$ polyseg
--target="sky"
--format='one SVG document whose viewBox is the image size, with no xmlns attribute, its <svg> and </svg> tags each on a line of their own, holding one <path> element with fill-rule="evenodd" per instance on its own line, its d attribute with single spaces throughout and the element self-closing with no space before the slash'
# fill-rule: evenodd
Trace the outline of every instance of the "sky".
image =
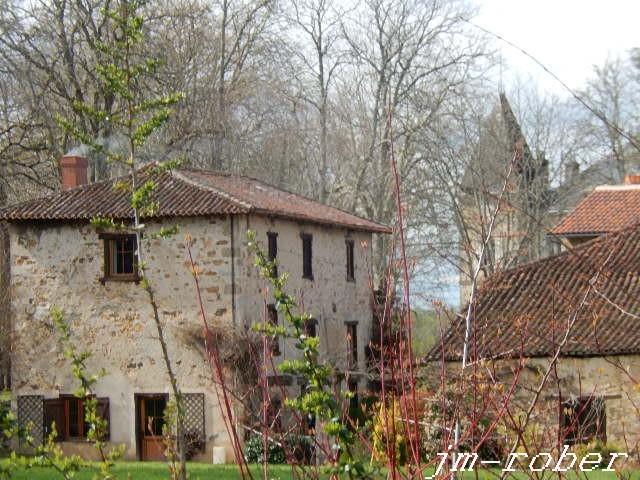
<svg viewBox="0 0 640 480">
<path fill-rule="evenodd" d="M 594 65 L 602 65 L 608 56 L 626 56 L 631 47 L 640 47 L 640 0 L 475 0 L 479 12 L 473 23 L 502 37 L 526 51 L 536 58 L 571 88 L 575 90 L 581 89 L 592 74 Z M 531 79 L 537 84 L 539 89 L 565 98 L 570 94 L 540 67 L 516 49 L 496 39 L 495 45 L 502 59 L 503 67 L 495 72 L 498 80 L 502 75 L 502 83 L 506 88 L 517 79 L 525 81 Z M 459 299 L 457 275 L 452 275 L 451 283 L 444 287 L 444 291 L 436 294 L 452 305 L 458 305 Z"/>
<path fill-rule="evenodd" d="M 480 12 L 473 21 L 478 25 L 499 35 L 520 47 L 539 60 L 573 89 L 580 89 L 593 71 L 593 66 L 603 64 L 608 55 L 624 55 L 631 47 L 640 47 L 640 30 L 638 23 L 640 16 L 640 0 L 476 0 Z M 515 74 L 524 79 L 531 77 L 543 89 L 563 96 L 567 95 L 566 91 L 538 66 L 517 50 L 501 42 L 495 42 L 503 59 L 503 84 L 507 86 Z"/>
</svg>

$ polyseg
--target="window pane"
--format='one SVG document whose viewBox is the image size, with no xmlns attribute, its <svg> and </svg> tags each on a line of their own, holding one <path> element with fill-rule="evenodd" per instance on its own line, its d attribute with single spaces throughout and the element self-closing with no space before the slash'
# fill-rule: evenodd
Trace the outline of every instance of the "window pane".
<svg viewBox="0 0 640 480">
<path fill-rule="evenodd" d="M 358 355 L 357 342 L 357 324 L 349 324 L 347 327 L 347 339 L 348 355 L 350 367 L 357 368 Z"/>
<path fill-rule="evenodd" d="M 303 277 L 308 278 L 313 278 L 312 259 L 312 239 L 311 235 L 302 235 L 303 265 Z"/>
<path fill-rule="evenodd" d="M 80 416 L 79 399 L 68 399 L 69 419 L 69 437 L 78 437 L 81 435 L 80 430 Z"/>
<path fill-rule="evenodd" d="M 354 270 L 355 272 L 354 263 L 354 241 L 346 241 L 346 261 L 347 277 L 350 281 L 354 279 Z"/>
<path fill-rule="evenodd" d="M 273 232 L 268 232 L 268 257 L 270 261 L 275 261 L 277 257 L 277 233 Z M 277 266 L 274 266 L 273 270 L 271 273 L 274 277 L 278 275 L 278 271 Z"/>
<path fill-rule="evenodd" d="M 113 256 L 111 260 L 111 273 L 118 275 L 128 274 L 130 275 L 135 273 L 135 259 L 136 241 L 135 236 L 129 235 L 125 237 L 112 240 L 112 247 L 110 251 Z"/>
<path fill-rule="evenodd" d="M 166 406 L 166 398 L 151 398 L 145 400 L 145 410 L 147 423 L 146 427 L 148 434 L 152 435 L 161 436 L 164 423 L 164 410 Z"/>
<path fill-rule="evenodd" d="M 268 305 L 268 321 L 271 326 L 278 327 L 278 314 L 277 310 L 274 305 Z M 275 334 L 271 339 L 271 344 L 270 346 L 272 355 L 276 356 L 280 355 L 279 341 L 279 337 Z"/>
</svg>

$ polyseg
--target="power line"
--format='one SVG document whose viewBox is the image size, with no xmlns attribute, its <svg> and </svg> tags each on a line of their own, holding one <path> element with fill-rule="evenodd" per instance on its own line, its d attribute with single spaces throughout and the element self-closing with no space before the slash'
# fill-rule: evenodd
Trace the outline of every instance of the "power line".
<svg viewBox="0 0 640 480">
<path fill-rule="evenodd" d="M 630 142 L 633 147 L 640 152 L 640 143 L 630 134 L 621 129 L 618 125 L 608 120 L 605 114 L 592 106 L 570 87 L 543 63 L 534 56 L 522 48 L 498 34 L 491 31 L 459 15 L 460 19 L 470 25 L 514 48 L 534 62 L 556 81 L 574 98 L 581 104 L 591 113 L 608 126 L 617 132 L 617 133 Z"/>
</svg>

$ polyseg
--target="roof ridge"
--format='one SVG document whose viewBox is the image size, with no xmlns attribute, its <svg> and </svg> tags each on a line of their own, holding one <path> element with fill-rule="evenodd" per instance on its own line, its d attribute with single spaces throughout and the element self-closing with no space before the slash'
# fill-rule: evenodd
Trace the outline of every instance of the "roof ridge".
<svg viewBox="0 0 640 480">
<path fill-rule="evenodd" d="M 251 210 L 255 209 L 255 206 L 248 202 L 239 199 L 225 191 L 212 187 L 208 185 L 204 185 L 196 181 L 185 176 L 184 174 L 180 173 L 180 169 L 171 170 L 171 175 L 180 180 L 188 184 L 196 187 L 216 194 L 221 196 L 226 199 L 235 203 L 239 206 Z M 194 168 L 189 170 L 195 170 Z"/>
<path fill-rule="evenodd" d="M 613 232 L 604 232 L 599 236 L 587 242 L 582 243 L 572 248 L 550 256 L 533 260 L 496 272 L 488 277 L 482 286 L 488 285 L 489 283 L 494 282 L 506 275 L 515 273 L 526 269 L 537 264 L 544 264 L 548 262 L 556 261 L 558 258 L 565 257 L 578 253 L 583 250 L 592 248 L 598 244 L 603 243 L 612 239 L 618 237 L 627 232 L 640 228 L 640 221 L 635 224 Z"/>
<path fill-rule="evenodd" d="M 190 167 L 182 168 L 178 170 L 184 170 L 207 174 L 219 175 L 229 177 L 239 177 L 254 181 L 271 188 L 293 195 L 300 197 L 307 200 L 336 210 L 355 217 L 363 221 L 375 224 L 381 227 L 391 229 L 388 225 L 367 218 L 348 210 L 328 204 L 323 203 L 306 195 L 291 191 L 289 189 L 277 186 L 258 178 L 249 175 L 232 173 L 213 170 L 201 169 Z M 260 209 L 252 205 L 251 208 Z M 196 181 L 196 185 L 201 186 Z"/>
<path fill-rule="evenodd" d="M 605 184 L 607 185 L 600 185 L 595 187 L 593 191 L 597 191 L 601 192 L 602 191 L 627 191 L 640 190 L 640 184 L 629 184 L 615 185 L 611 185 Z"/>
</svg>

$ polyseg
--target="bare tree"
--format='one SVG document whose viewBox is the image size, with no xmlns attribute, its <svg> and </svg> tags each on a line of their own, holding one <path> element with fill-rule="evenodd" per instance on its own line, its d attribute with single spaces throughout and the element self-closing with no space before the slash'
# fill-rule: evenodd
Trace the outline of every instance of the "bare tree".
<svg viewBox="0 0 640 480">
<path fill-rule="evenodd" d="M 427 126 L 440 111 L 443 103 L 455 93 L 455 85 L 465 79 L 475 62 L 483 53 L 483 44 L 478 38 L 469 38 L 460 17 L 471 14 L 465 2 L 427 2 L 408 0 L 369 0 L 350 15 L 350 24 L 343 24 L 343 32 L 349 44 L 354 64 L 353 77 L 346 76 L 341 86 L 344 95 L 363 103 L 355 108 L 363 116 L 354 145 L 357 149 L 350 155 L 356 160 L 347 165 L 343 175 L 350 180 L 344 200 L 346 207 L 360 210 L 368 216 L 388 222 L 393 218 L 395 209 L 387 164 L 390 135 L 385 120 L 388 111 L 394 119 L 394 137 L 399 174 L 403 182 L 420 166 L 420 159 L 416 152 L 416 133 Z M 376 266 L 381 266 L 381 252 L 385 251 L 384 239 L 378 239 Z"/>
<path fill-rule="evenodd" d="M 584 95 L 602 117 L 598 118 L 590 114 L 583 120 L 584 129 L 592 136 L 593 144 L 600 148 L 596 151 L 601 155 L 606 155 L 611 159 L 615 167 L 614 181 L 621 182 L 626 174 L 631 172 L 638 162 L 633 163 L 633 159 L 640 155 L 640 150 L 637 145 L 632 144 L 621 134 L 620 129 L 632 136 L 637 135 L 640 130 L 640 115 L 638 115 L 638 100 L 640 96 L 640 80 L 632 65 L 632 59 L 608 58 L 602 66 L 594 67 L 594 78 L 589 81 Z"/>
<path fill-rule="evenodd" d="M 318 130 L 317 161 L 318 182 L 315 197 L 325 203 L 330 195 L 329 182 L 331 175 L 328 155 L 330 103 L 329 96 L 344 55 L 340 51 L 340 23 L 344 14 L 337 3 L 330 0 L 295 0 L 291 2 L 291 11 L 288 15 L 288 20 L 293 26 L 292 37 L 302 36 L 310 46 L 298 45 L 291 52 L 299 61 L 298 72 L 302 99 L 309 104 L 318 116 Z"/>
</svg>

